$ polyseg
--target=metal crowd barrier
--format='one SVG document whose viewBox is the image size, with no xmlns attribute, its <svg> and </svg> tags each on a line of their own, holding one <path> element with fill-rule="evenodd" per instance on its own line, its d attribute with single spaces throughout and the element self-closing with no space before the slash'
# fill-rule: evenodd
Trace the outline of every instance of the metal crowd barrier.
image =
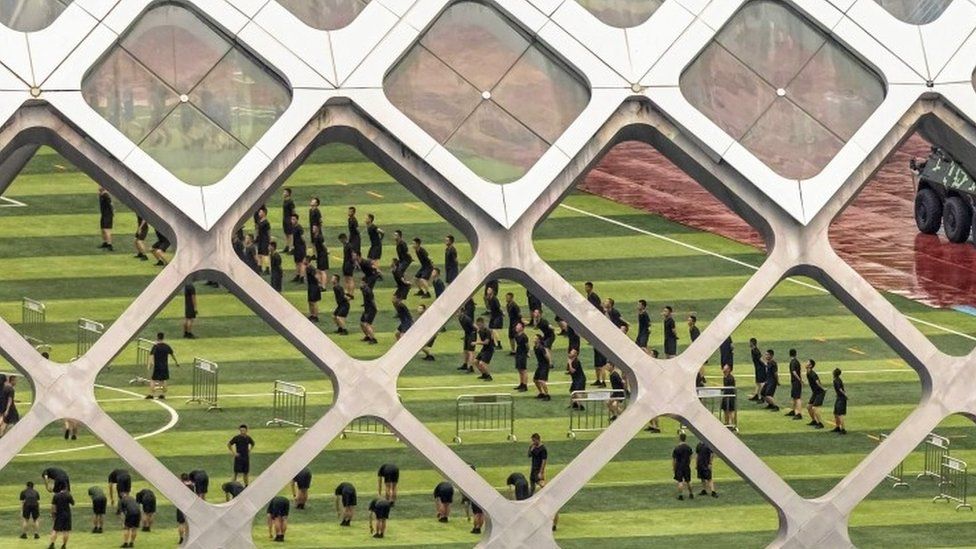
<svg viewBox="0 0 976 549">
<path fill-rule="evenodd" d="M 895 468 L 886 474 L 886 478 L 892 482 L 892 487 L 895 488 L 903 487 L 908 488 L 910 485 L 905 481 L 904 474 L 904 461 L 900 461 Z M 879 445 L 885 441 L 890 435 L 886 433 L 881 433 L 879 436 Z"/>
<path fill-rule="evenodd" d="M 192 382 L 191 397 L 186 403 L 196 402 L 207 405 L 207 411 L 220 410 L 217 400 L 218 400 L 219 369 L 218 364 L 195 356 L 192 371 Z"/>
<path fill-rule="evenodd" d="M 571 393 L 571 400 L 580 407 L 569 408 L 569 428 L 567 434 L 568 438 L 576 438 L 576 434 L 582 432 L 597 432 L 605 430 L 610 424 L 612 415 L 609 405 L 614 402 L 618 403 L 622 411 L 626 403 L 626 396 L 613 396 L 616 391 L 608 389 L 607 390 L 581 391 L 575 391 Z"/>
<path fill-rule="evenodd" d="M 948 456 L 950 441 L 946 438 L 933 433 L 929 433 L 923 442 L 924 456 L 924 463 L 922 472 L 918 474 L 917 479 L 928 478 L 941 479 L 943 457 Z"/>
<path fill-rule="evenodd" d="M 513 397 L 508 394 L 488 394 L 486 395 L 459 395 L 456 400 L 456 434 L 453 441 L 458 444 L 462 443 L 461 432 L 505 432 L 507 440 L 516 442 L 515 427 L 515 406 Z"/>
<path fill-rule="evenodd" d="M 306 422 L 307 393 L 304 386 L 292 383 L 276 380 L 274 384 L 273 397 L 273 418 L 266 423 L 267 426 L 282 426 L 287 425 L 295 427 L 295 432 L 299 433 L 308 429 Z"/>
<path fill-rule="evenodd" d="M 39 353 L 50 353 L 52 349 L 52 346 L 37 338 L 31 336 L 23 335 L 24 339 Z"/>
<path fill-rule="evenodd" d="M 702 404 L 729 429 L 734 432 L 738 433 L 738 407 L 737 403 L 738 395 L 737 387 L 726 387 L 701 387 L 697 388 L 697 395 Z M 721 405 L 729 398 L 735 405 L 729 418 L 726 418 Z"/>
<path fill-rule="evenodd" d="M 43 302 L 29 298 L 23 296 L 22 301 L 22 324 L 27 325 L 41 324 L 46 322 L 46 306 Z"/>
<path fill-rule="evenodd" d="M 77 323 L 76 358 L 84 355 L 94 344 L 97 340 L 104 332 L 104 324 L 85 318 L 80 318 Z"/>
<path fill-rule="evenodd" d="M 136 342 L 136 354 L 135 365 L 138 373 L 140 367 L 146 369 L 147 375 L 152 366 L 152 359 L 151 352 L 155 342 L 144 338 L 139 338 Z M 130 385 L 143 384 L 149 384 L 151 380 L 142 376 L 138 375 L 128 381 Z"/>
<path fill-rule="evenodd" d="M 964 461 L 946 455 L 942 457 L 941 468 L 941 477 L 939 487 L 940 493 L 932 501 L 956 502 L 956 510 L 964 509 L 973 510 L 972 505 L 968 504 L 968 467 Z"/>
</svg>

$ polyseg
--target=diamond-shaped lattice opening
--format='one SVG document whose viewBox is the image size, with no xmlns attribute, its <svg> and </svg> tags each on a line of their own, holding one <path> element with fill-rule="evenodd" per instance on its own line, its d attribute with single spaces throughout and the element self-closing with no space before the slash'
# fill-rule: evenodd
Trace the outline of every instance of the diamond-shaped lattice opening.
<svg viewBox="0 0 976 549">
<path fill-rule="evenodd" d="M 664 2 L 664 0 L 577 0 L 582 6 L 603 22 L 614 27 L 624 28 L 635 27 L 647 21 Z"/>
<path fill-rule="evenodd" d="M 487 529 L 487 513 L 473 514 L 481 508 L 470 502 L 459 487 L 436 470 L 426 458 L 399 440 L 384 423 L 374 417 L 359 417 L 347 426 L 344 436 L 336 439 L 301 472 L 298 480 L 283 488 L 275 505 L 275 515 L 282 514 L 276 509 L 288 502 L 287 528 L 285 539 L 289 546 L 308 547 L 368 546 L 377 543 L 418 547 L 445 544 L 473 545 Z M 256 513 L 252 538 L 259 547 L 276 547 L 274 525 L 269 536 L 268 507 L 273 502 L 269 502 Z M 383 541 L 374 538 L 378 517 L 384 514 L 384 504 L 392 501 Z M 435 504 L 435 489 L 445 502 L 452 500 L 446 509 Z M 377 502 L 373 516 L 373 531 L 370 530 L 371 504 Z M 490 470 L 489 462 L 485 461 L 476 470 Z M 442 483 L 452 484 L 449 491 Z M 482 532 L 474 531 L 480 523 Z M 301 490 L 302 485 L 308 486 L 306 492 Z M 447 520 L 439 520 L 446 512 Z"/>
<path fill-rule="evenodd" d="M 221 483 L 235 479 L 243 485 L 257 477 L 314 422 L 323 415 L 333 401 L 333 380 L 274 329 L 224 288 L 210 286 L 203 278 L 183 286 L 165 308 L 149 322 L 108 367 L 99 374 L 96 396 L 107 413 L 138 438 L 139 442 L 176 475 L 193 470 L 203 470 L 211 481 L 209 501 L 219 500 Z M 192 322 L 188 330 L 194 337 L 185 336 L 188 317 Z M 247 425 L 247 433 L 240 432 L 239 425 Z"/>
<path fill-rule="evenodd" d="M 590 98 L 589 87 L 578 74 L 559 60 L 541 43 L 487 4 L 464 0 L 448 7 L 384 79 L 384 91 L 392 103 L 480 177 L 491 182 L 504 183 L 521 178 L 563 133 L 585 108 Z"/>
<path fill-rule="evenodd" d="M 534 244 L 541 257 L 598 308 L 603 309 L 607 297 L 613 299 L 624 320 L 630 324 L 629 334 L 641 347 L 664 358 L 682 352 L 697 336 L 690 323 L 693 315 L 699 333 L 736 294 L 765 259 L 763 240 L 749 225 L 655 149 L 640 142 L 626 142 L 614 147 L 576 190 L 564 200 L 534 232 Z M 671 307 L 670 323 L 665 317 L 665 307 Z M 646 322 L 648 329 L 646 336 L 641 328 Z M 644 311 L 638 300 L 647 301 Z M 591 292 L 585 283 L 592 282 Z"/>
<path fill-rule="evenodd" d="M 318 148 L 282 186 L 279 204 L 268 203 L 254 213 L 232 238 L 237 254 L 296 307 L 332 337 L 351 356 L 370 359 L 384 354 L 425 308 L 431 304 L 455 278 L 472 253 L 462 233 L 356 149 L 346 145 L 333 144 Z M 284 222 L 295 213 L 292 224 Z"/>
<path fill-rule="evenodd" d="M 881 6 L 895 17 L 904 22 L 917 25 L 921 25 L 933 22 L 940 17 L 954 0 L 875 0 L 875 2 Z"/>
<path fill-rule="evenodd" d="M 817 497 L 827 492 L 874 448 L 876 431 L 896 428 L 918 404 L 922 392 L 918 375 L 875 333 L 811 278 L 793 277 L 781 282 L 734 332 L 735 352 L 731 376 L 722 373 L 717 362 L 704 364 L 697 384 L 700 402 L 731 429 L 735 429 L 742 440 L 803 497 Z M 737 396 L 734 401 L 727 395 L 733 390 Z"/>
<path fill-rule="evenodd" d="M 917 448 L 894 468 L 880 485 L 853 510 L 850 521 L 850 539 L 857 547 L 880 547 L 887 543 L 905 547 L 923 547 L 935 544 L 947 547 L 961 547 L 972 543 L 971 533 L 976 525 L 976 514 L 961 505 L 964 498 L 968 504 L 976 506 L 976 496 L 973 476 L 976 472 L 976 433 L 971 419 L 963 416 L 951 416 L 940 423 Z M 890 435 L 892 431 L 879 431 L 875 433 L 879 443 Z M 951 459 L 946 461 L 947 468 L 942 468 L 943 454 Z M 965 481 L 961 469 L 966 469 Z M 935 501 L 938 496 L 948 496 Z"/>
<path fill-rule="evenodd" d="M 343 28 L 352 23 L 355 19 L 369 4 L 370 0 L 277 0 L 281 5 L 304 23 L 316 29 L 329 31 Z"/>
<path fill-rule="evenodd" d="M 687 450 L 677 450 L 681 442 L 676 434 L 677 422 L 662 418 L 660 422 L 665 434 L 658 435 L 638 434 L 592 479 L 563 506 L 559 513 L 558 527 L 554 537 L 561 548 L 579 548 L 598 545 L 633 547 L 677 546 L 702 543 L 725 547 L 763 547 L 771 541 L 778 526 L 777 513 L 762 497 L 760 493 L 740 477 L 707 442 L 703 442 L 692 433 L 686 433 Z M 682 501 L 675 499 L 679 492 L 672 461 L 676 451 L 681 460 L 688 458 L 692 498 L 688 497 L 689 487 L 681 487 Z M 614 517 L 613 528 L 609 532 L 605 527 L 606 515 Z M 702 476 L 711 478 L 711 484 L 703 484 Z"/>
<path fill-rule="evenodd" d="M 82 93 L 89 105 L 152 158 L 178 178 L 191 185 L 207 185 L 220 181 L 259 140 L 289 106 L 292 94 L 285 82 L 227 35 L 206 22 L 193 11 L 172 3 L 165 3 L 149 9 L 86 76 L 82 84 Z"/>
<path fill-rule="evenodd" d="M 736 13 L 682 75 L 680 81 L 681 91 L 690 103 L 778 174 L 788 179 L 807 179 L 819 174 L 883 101 L 886 92 L 882 80 L 841 44 L 784 3 L 770 0 L 752 0 Z"/>
<path fill-rule="evenodd" d="M 955 355 L 969 354 L 976 341 L 976 252 L 972 242 L 976 181 L 970 174 L 976 174 L 976 148 L 949 131 L 938 119 L 928 118 L 920 123 L 919 130 L 894 153 L 831 226 L 829 234 L 832 245 L 839 255 L 877 289 L 943 352 Z"/>
<path fill-rule="evenodd" d="M 3 178 L 0 182 L 0 223 L 3 235 L 0 239 L 0 314 L 40 351 L 48 352 L 52 360 L 66 362 L 85 353 L 104 331 L 157 276 L 162 265 L 172 259 L 175 249 L 165 229 L 153 229 L 143 217 L 147 209 L 136 204 L 126 204 L 99 185 L 51 148 L 26 145 L 10 155 L 0 166 Z"/>
<path fill-rule="evenodd" d="M 130 532 L 139 547 L 166 547 L 176 541 L 178 509 L 152 484 L 104 442 L 89 432 L 84 424 L 74 420 L 59 420 L 42 429 L 0 472 L 0 493 L 9 504 L 9 511 L 12 517 L 15 509 L 18 522 L 9 522 L 3 533 L 8 547 L 22 542 L 16 538 L 23 532 L 31 542 L 36 531 L 45 544 L 49 542 L 53 530 L 69 529 L 69 547 L 114 547 L 123 542 L 127 522 L 132 526 Z M 66 505 L 70 510 L 69 524 L 59 521 L 52 512 L 55 505 L 59 508 L 69 494 L 73 502 Z M 24 514 L 34 518 L 33 505 L 36 501 L 39 507 L 37 525 L 31 520 L 25 525 L 20 519 Z M 64 433 L 78 432 L 77 440 L 66 439 Z M 62 536 L 59 532 L 55 547 L 61 547 Z"/>
<path fill-rule="evenodd" d="M 74 0 L 5 0 L 0 3 L 0 24 L 17 31 L 24 32 L 32 32 L 41 30 L 51 25 L 67 8 Z"/>
</svg>

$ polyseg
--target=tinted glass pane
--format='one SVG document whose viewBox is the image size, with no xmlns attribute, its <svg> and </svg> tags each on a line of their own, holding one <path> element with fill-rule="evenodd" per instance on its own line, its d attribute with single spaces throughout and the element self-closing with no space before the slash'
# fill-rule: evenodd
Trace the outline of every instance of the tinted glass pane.
<svg viewBox="0 0 976 549">
<path fill-rule="evenodd" d="M 713 42 L 680 78 L 680 86 L 683 94 L 689 102 L 734 138 L 739 140 L 775 99 L 775 90 L 719 45 Z"/>
<path fill-rule="evenodd" d="M 393 104 L 424 129 L 437 141 L 443 143 L 471 113 L 482 100 L 480 92 L 422 47 L 415 47 L 394 71 L 387 76 L 384 83 L 385 93 Z"/>
<path fill-rule="evenodd" d="M 486 180 L 502 183 L 513 181 L 523 176 L 549 147 L 545 142 L 490 101 L 484 101 L 462 125 L 445 146 L 474 172 Z"/>
<path fill-rule="evenodd" d="M 122 46 L 164 81 L 180 93 L 188 93 L 232 46 L 229 42 L 190 11 L 175 5 L 163 5 L 147 12 L 121 42 Z"/>
<path fill-rule="evenodd" d="M 85 80 L 82 87 L 82 93 L 86 101 L 102 116 L 133 141 L 138 143 L 175 107 L 179 99 L 176 93 L 166 86 L 123 50 L 116 47 Z"/>
<path fill-rule="evenodd" d="M 178 106 L 140 145 L 143 150 L 177 177 L 187 183 L 195 185 L 208 185 L 221 180 L 245 154 L 247 149 L 222 129 L 209 120 L 198 110 L 190 104 L 185 103 Z"/>
<path fill-rule="evenodd" d="M 844 143 L 816 121 L 786 99 L 777 99 L 771 107 L 741 141 L 740 143 L 776 172 L 784 177 L 792 179 L 806 179 L 817 175 L 843 147 Z"/>
<path fill-rule="evenodd" d="M 907 23 L 920 25 L 930 23 L 939 17 L 946 9 L 953 0 L 874 0 L 897 18 Z"/>
<path fill-rule="evenodd" d="M 775 87 L 784 87 L 790 82 L 825 41 L 825 37 L 799 16 L 780 2 L 761 0 L 746 5 L 719 33 L 717 40 L 744 63 Z"/>
<path fill-rule="evenodd" d="M 863 65 L 834 43 L 827 43 L 790 85 L 787 96 L 844 140 L 848 140 L 883 101 L 885 92 L 882 83 L 869 72 Z"/>
<path fill-rule="evenodd" d="M 553 143 L 584 109 L 589 99 L 589 90 L 560 65 L 552 60 L 536 46 L 532 46 L 503 79 L 492 93 L 492 99 L 549 143 Z"/>
<path fill-rule="evenodd" d="M 189 100 L 215 122 L 249 147 L 253 146 L 290 104 L 289 92 L 279 82 L 240 50 L 235 49 L 228 53 L 194 90 Z"/>
<path fill-rule="evenodd" d="M 647 21 L 654 12 L 663 4 L 664 0 L 577 0 L 581 5 L 605 23 L 612 26 L 624 28 L 637 26 Z"/>
<path fill-rule="evenodd" d="M 529 41 L 506 20 L 494 10 L 480 3 L 466 2 L 451 6 L 440 16 L 420 41 L 424 46 L 481 91 L 491 90 L 529 46 Z"/>
<path fill-rule="evenodd" d="M 342 28 L 350 24 L 365 7 L 369 0 L 278 0 L 279 3 L 307 25 L 320 30 L 334 30 Z"/>
<path fill-rule="evenodd" d="M 0 0 L 0 23 L 14 30 L 25 32 L 34 32 L 47 27 L 71 4 L 72 0 Z"/>
</svg>

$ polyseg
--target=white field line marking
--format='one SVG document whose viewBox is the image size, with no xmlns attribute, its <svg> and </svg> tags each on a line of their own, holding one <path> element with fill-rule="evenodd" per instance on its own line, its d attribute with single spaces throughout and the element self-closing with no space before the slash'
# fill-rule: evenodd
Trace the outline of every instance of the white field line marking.
<svg viewBox="0 0 976 549">
<path fill-rule="evenodd" d="M 0 204 L 0 207 L 26 207 L 27 204 L 5 196 L 0 196 L 0 201 L 8 202 L 8 204 Z"/>
<path fill-rule="evenodd" d="M 565 204 L 560 204 L 561 207 L 580 214 L 597 219 L 649 236 L 707 255 L 748 268 L 754 271 L 758 271 L 759 267 L 743 261 L 726 256 L 656 233 L 635 227 L 631 225 Z M 976 342 L 976 337 L 950 328 L 911 316 L 905 315 L 912 322 L 926 326 Z M 827 294 L 831 292 L 819 286 L 792 278 L 785 279 L 789 282 Z"/>
<path fill-rule="evenodd" d="M 135 441 L 159 435 L 173 428 L 179 420 L 179 416 L 175 409 L 162 401 L 155 399 L 151 401 L 166 410 L 169 414 L 170 418 L 168 423 L 160 428 L 149 433 L 145 433 L 134 437 Z M 17 457 L 31 457 L 60 454 L 83 451 L 105 447 L 104 443 L 90 445 L 56 450 L 43 451 L 17 454 Z M 144 396 L 134 392 L 123 389 L 97 384 L 96 383 L 95 388 L 105 389 L 127 394 L 138 398 L 129 398 L 123 400 L 131 400 L 144 399 Z"/>
</svg>

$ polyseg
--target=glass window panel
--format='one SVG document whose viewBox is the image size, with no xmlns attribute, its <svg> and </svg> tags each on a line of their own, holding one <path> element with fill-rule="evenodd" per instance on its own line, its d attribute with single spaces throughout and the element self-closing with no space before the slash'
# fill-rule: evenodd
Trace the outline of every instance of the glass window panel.
<svg viewBox="0 0 976 549">
<path fill-rule="evenodd" d="M 849 140 L 859 128 L 882 102 L 884 98 L 884 89 L 880 80 L 850 54 L 831 41 L 824 46 L 789 86 L 787 96 L 803 109 L 844 140 Z"/>
<path fill-rule="evenodd" d="M 280 82 L 237 48 L 228 53 L 193 91 L 189 100 L 215 122 L 249 147 L 253 146 L 285 110 L 291 102 L 289 92 Z"/>
<path fill-rule="evenodd" d="M 501 109 L 491 101 L 484 101 L 464 123 L 445 145 L 447 149 L 479 176 L 489 181 L 504 183 L 516 180 L 523 176 L 548 149 L 548 145 L 541 139 Z"/>
<path fill-rule="evenodd" d="M 748 4 L 733 17 L 717 36 L 717 40 L 744 63 L 775 87 L 785 87 L 812 57 L 825 41 L 824 35 L 793 11 L 781 3 L 768 0 L 758 0 Z"/>
<path fill-rule="evenodd" d="M 687 100 L 706 116 L 737 140 L 741 138 L 745 133 L 768 108 L 776 97 L 774 89 L 761 79 L 718 44 L 712 43 L 692 64 L 680 78 L 680 87 Z"/>
<path fill-rule="evenodd" d="M 603 22 L 609 25 L 622 28 L 638 26 L 648 20 L 653 13 L 663 4 L 664 0 L 577 0 L 581 5 Z"/>
<path fill-rule="evenodd" d="M 463 2 L 451 6 L 439 17 L 420 41 L 423 45 L 450 67 L 482 91 L 491 90 L 529 46 L 529 41 L 505 19 L 494 10 L 483 4 L 471 2 Z"/>
<path fill-rule="evenodd" d="M 537 46 L 532 46 L 492 92 L 492 99 L 508 112 L 548 142 L 553 143 L 578 116 L 582 112 L 589 100 L 589 90 L 560 64 L 554 61 Z"/>
<path fill-rule="evenodd" d="M 350 24 L 366 6 L 370 0 L 277 0 L 280 4 L 302 21 L 311 27 L 321 30 L 334 30 L 342 28 Z"/>
<path fill-rule="evenodd" d="M 952 0 L 874 0 L 894 16 L 903 21 L 912 24 L 920 25 L 929 23 L 937 19 L 947 8 L 951 4 Z"/>
<path fill-rule="evenodd" d="M 126 52 L 119 48 L 115 48 L 84 81 L 81 90 L 84 98 L 97 112 L 116 127 L 131 140 L 138 143 L 175 107 L 179 100 L 177 94 L 149 72 Z"/>
<path fill-rule="evenodd" d="M 471 113 L 482 100 L 480 92 L 422 47 L 415 47 L 404 60 L 384 80 L 384 90 L 391 103 L 413 120 L 439 142 L 443 143 Z"/>
<path fill-rule="evenodd" d="M 14 30 L 22 32 L 33 32 L 46 28 L 56 20 L 73 0 L 0 0 L 0 23 Z"/>
<path fill-rule="evenodd" d="M 816 121 L 786 99 L 777 99 L 774 103 L 742 140 L 741 144 L 781 176 L 791 179 L 807 179 L 819 174 L 845 144 Z"/>
<path fill-rule="evenodd" d="M 121 42 L 123 47 L 164 81 L 180 93 L 188 93 L 231 48 L 231 43 L 187 9 L 171 4 L 164 4 L 145 13 Z"/>
<path fill-rule="evenodd" d="M 178 106 L 162 123 L 154 129 L 140 145 L 143 150 L 179 179 L 191 185 L 209 185 L 222 179 L 245 154 L 248 150 L 229 134 L 204 116 L 199 110 L 186 102 Z"/>
</svg>

